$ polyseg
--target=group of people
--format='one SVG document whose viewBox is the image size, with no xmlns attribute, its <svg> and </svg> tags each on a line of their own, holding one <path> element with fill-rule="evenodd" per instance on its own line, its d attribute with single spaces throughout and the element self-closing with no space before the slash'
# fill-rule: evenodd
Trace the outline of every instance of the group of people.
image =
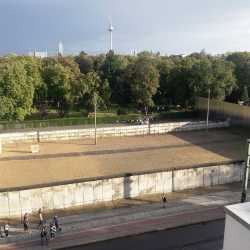
<svg viewBox="0 0 250 250">
<path fill-rule="evenodd" d="M 40 234 L 41 240 L 41 244 L 48 243 L 49 238 L 50 239 L 54 239 L 56 237 L 56 233 L 62 230 L 60 226 L 59 227 L 59 223 L 58 216 L 56 215 L 54 216 L 52 221 L 50 222 L 49 227 L 45 220 L 42 212 L 40 208 L 39 213 L 39 225 L 38 225 L 41 230 Z"/>
<path fill-rule="evenodd" d="M 61 231 L 61 227 L 59 227 L 58 221 L 58 217 L 56 216 L 55 215 L 52 221 L 49 225 L 45 222 L 41 225 L 41 230 L 40 234 L 41 240 L 41 244 L 48 243 L 49 239 L 51 240 L 55 238 L 57 232 Z"/>
<path fill-rule="evenodd" d="M 5 225 L 0 227 L 0 236 L 1 238 L 8 237 L 9 233 L 9 225 L 7 222 Z"/>
<path fill-rule="evenodd" d="M 39 216 L 39 220 L 38 229 L 40 229 L 41 244 L 42 243 L 43 245 L 46 241 L 47 242 L 47 244 L 49 239 L 53 239 L 56 237 L 56 233 L 62 230 L 62 229 L 59 225 L 59 220 L 57 215 L 55 215 L 49 225 L 47 223 L 45 219 L 41 208 L 38 212 Z M 30 228 L 29 215 L 28 213 L 25 213 L 23 217 L 23 227 L 25 232 L 30 232 Z M 8 237 L 9 233 L 9 225 L 7 222 L 5 225 L 0 227 L 0 236 L 1 238 L 6 237 Z"/>
</svg>

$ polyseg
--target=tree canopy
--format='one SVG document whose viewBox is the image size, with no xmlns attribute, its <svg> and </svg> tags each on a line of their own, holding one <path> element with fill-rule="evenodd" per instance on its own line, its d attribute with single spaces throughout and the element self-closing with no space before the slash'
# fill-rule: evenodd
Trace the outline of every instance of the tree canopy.
<svg viewBox="0 0 250 250">
<path fill-rule="evenodd" d="M 180 55 L 164 56 L 150 52 L 143 52 L 135 56 L 119 55 L 110 50 L 106 55 L 89 55 L 83 52 L 76 56 L 61 56 L 42 59 L 32 57 L 12 55 L 0 58 L 0 119 L 23 120 L 35 110 L 43 111 L 50 108 L 57 110 L 59 115 L 63 116 L 71 109 L 85 110 L 88 112 L 93 110 L 93 106 L 96 98 L 99 109 L 108 109 L 114 105 L 123 108 L 131 108 L 147 111 L 157 106 L 168 107 L 172 105 L 178 105 L 182 107 L 193 107 L 196 96 L 207 96 L 209 88 L 211 92 L 211 97 L 232 102 L 247 101 L 249 96 L 250 82 L 250 52 L 238 52 L 225 55 L 213 56 L 204 52 L 191 54 L 185 57 Z"/>
<path fill-rule="evenodd" d="M 34 83 L 34 79 L 25 64 L 18 58 L 9 58 L 1 61 L 0 68 L 0 119 L 10 119 L 23 120 L 27 115 L 31 114 L 35 87 Z"/>
</svg>

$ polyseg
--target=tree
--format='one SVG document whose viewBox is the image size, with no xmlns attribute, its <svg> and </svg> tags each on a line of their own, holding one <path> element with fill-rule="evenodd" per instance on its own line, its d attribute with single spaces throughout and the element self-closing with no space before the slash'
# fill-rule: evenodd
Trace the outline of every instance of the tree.
<svg viewBox="0 0 250 250">
<path fill-rule="evenodd" d="M 156 67 L 148 57 L 140 56 L 135 62 L 134 64 L 129 65 L 127 72 L 129 81 L 130 81 L 131 86 L 131 90 L 133 98 L 133 102 L 139 107 L 143 107 L 146 114 L 147 114 L 148 110 L 148 108 L 153 106 L 154 104 L 153 97 L 156 93 L 159 86 L 159 73 Z"/>
<path fill-rule="evenodd" d="M 76 62 L 79 66 L 79 70 L 80 68 L 81 73 L 85 74 L 91 71 L 93 71 L 94 67 L 94 63 L 92 57 L 88 56 L 85 52 L 80 52 L 80 53 L 75 59 Z"/>
<path fill-rule="evenodd" d="M 247 86 L 244 86 L 244 90 L 242 96 L 241 95 L 241 100 L 245 102 L 249 100 L 248 90 Z"/>
<path fill-rule="evenodd" d="M 159 87 L 157 91 L 157 93 L 154 97 L 154 100 L 157 105 L 166 106 L 168 106 L 171 102 L 171 95 L 170 91 L 171 85 L 170 87 L 171 78 L 170 80 L 171 72 L 175 66 L 174 62 L 171 59 L 167 58 L 162 58 L 158 63 L 158 68 L 160 77 L 159 78 Z"/>
<path fill-rule="evenodd" d="M 88 111 L 93 111 L 95 102 L 97 99 L 98 104 L 102 103 L 102 99 L 100 95 L 100 86 L 101 80 L 99 76 L 96 72 L 90 72 L 86 74 L 81 74 L 78 79 L 77 83 L 75 86 L 75 92 L 78 93 L 78 102 L 81 107 L 85 107 Z"/>
<path fill-rule="evenodd" d="M 19 60 L 23 63 L 27 73 L 35 89 L 34 91 L 33 106 L 39 109 L 40 110 L 42 109 L 47 97 L 46 94 L 46 86 L 43 80 L 42 75 L 42 59 L 38 58 L 26 56 L 24 57 L 19 57 Z"/>
<path fill-rule="evenodd" d="M 101 104 L 103 108 L 107 109 L 110 105 L 110 101 L 111 93 L 109 83 L 107 79 L 106 79 L 100 83 L 99 92 L 99 94 L 101 98 Z"/>
<path fill-rule="evenodd" d="M 20 61 L 15 58 L 7 58 L 0 62 L 0 119 L 11 119 L 24 120 L 24 118 L 32 112 L 32 107 L 34 92 L 34 86 L 32 80 L 30 76 L 26 70 L 24 64 Z"/>
<path fill-rule="evenodd" d="M 234 74 L 236 78 L 237 89 L 235 87 L 231 95 L 227 98 L 228 100 L 229 101 L 236 102 L 236 103 L 241 100 L 245 90 L 245 85 L 249 90 L 250 86 L 250 52 L 234 52 L 236 53 L 229 54 L 226 58 L 227 61 L 229 61 L 233 63 L 235 67 Z"/>
<path fill-rule="evenodd" d="M 115 103 L 120 103 L 120 97 L 121 93 L 120 92 L 121 76 L 123 72 L 127 65 L 127 59 L 123 56 L 121 56 L 115 55 L 113 51 L 109 51 L 106 56 L 105 60 L 102 65 L 100 69 L 100 75 L 103 81 L 108 80 L 111 92 L 111 96 L 110 97 L 112 102 Z"/>
<path fill-rule="evenodd" d="M 43 72 L 43 79 L 47 86 L 47 93 L 48 101 L 53 107 L 57 109 L 59 114 L 63 117 L 68 110 L 69 110 L 72 99 L 71 96 L 71 90 L 75 77 L 72 73 L 72 71 L 67 67 L 63 67 L 60 63 L 56 63 L 54 64 L 48 64 L 50 65 L 44 67 Z"/>
<path fill-rule="evenodd" d="M 168 79 L 169 82 L 167 90 L 167 96 L 170 100 L 172 104 L 176 105 L 180 105 L 183 107 L 187 107 L 193 104 L 193 101 L 194 95 L 190 85 L 190 79 L 192 78 L 191 73 L 191 69 L 194 63 L 194 59 L 189 57 L 185 58 L 182 59 L 182 60 L 170 57 L 173 62 L 174 60 L 174 66 L 170 71 Z"/>
<path fill-rule="evenodd" d="M 224 60 L 217 58 L 210 60 L 208 58 L 204 58 L 196 61 L 193 65 L 191 69 L 191 75 L 190 82 L 191 88 L 195 96 L 207 96 L 209 88 L 211 91 L 211 97 L 217 99 L 224 100 L 226 96 L 230 94 L 236 85 L 235 84 L 236 81 L 234 77 L 233 70 L 233 64 L 229 62 L 225 62 Z"/>
</svg>

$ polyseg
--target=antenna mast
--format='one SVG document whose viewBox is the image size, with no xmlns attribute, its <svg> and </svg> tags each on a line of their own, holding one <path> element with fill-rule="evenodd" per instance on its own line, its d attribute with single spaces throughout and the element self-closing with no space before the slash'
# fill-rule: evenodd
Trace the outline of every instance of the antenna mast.
<svg viewBox="0 0 250 250">
<path fill-rule="evenodd" d="M 114 28 L 112 25 L 112 22 L 110 22 L 110 25 L 108 30 L 110 33 L 110 50 L 113 50 L 113 36 L 112 35 Z"/>
</svg>

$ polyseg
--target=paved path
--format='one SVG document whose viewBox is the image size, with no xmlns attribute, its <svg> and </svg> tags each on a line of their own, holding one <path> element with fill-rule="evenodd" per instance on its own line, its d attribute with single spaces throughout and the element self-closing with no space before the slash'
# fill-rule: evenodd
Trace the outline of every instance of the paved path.
<svg viewBox="0 0 250 250">
<path fill-rule="evenodd" d="M 240 190 L 233 189 L 224 191 L 191 196 L 185 199 L 172 201 L 167 204 L 164 209 L 160 203 L 139 205 L 132 207 L 126 207 L 96 212 L 88 212 L 83 214 L 64 217 L 60 220 L 63 228 L 63 232 L 58 234 L 56 239 L 50 242 L 49 247 L 40 247 L 39 234 L 37 230 L 33 230 L 31 235 L 20 234 L 13 236 L 14 232 L 10 232 L 11 236 L 7 239 L 0 239 L 0 249 L 10 250 L 23 249 L 37 250 L 42 249 L 58 249 L 78 245 L 91 243 L 125 236 L 141 234 L 145 232 L 150 232 L 158 230 L 164 230 L 170 228 L 207 221 L 210 221 L 224 218 L 224 205 L 238 202 L 240 198 Z"/>
<path fill-rule="evenodd" d="M 223 245 L 224 231 L 224 225 L 225 221 L 223 219 L 204 223 L 194 224 L 177 228 L 158 231 L 127 237 L 109 240 L 96 243 L 69 248 L 66 250 L 105 250 L 109 249 L 122 250 L 190 250 L 218 250 L 222 249 Z"/>
</svg>

